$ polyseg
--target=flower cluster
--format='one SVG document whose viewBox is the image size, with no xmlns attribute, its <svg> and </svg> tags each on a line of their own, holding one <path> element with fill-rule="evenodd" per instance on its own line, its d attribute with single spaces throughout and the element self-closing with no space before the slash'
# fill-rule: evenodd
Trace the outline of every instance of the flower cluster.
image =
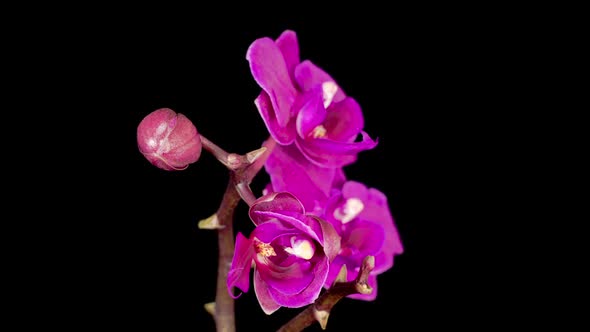
<svg viewBox="0 0 590 332">
<path fill-rule="evenodd" d="M 404 251 L 385 195 L 378 190 L 347 178 L 343 168 L 355 162 L 360 152 L 375 148 L 377 144 L 364 130 L 364 118 L 360 105 L 351 97 L 346 95 L 340 86 L 324 71 L 309 60 L 301 61 L 296 33 L 287 29 L 275 40 L 266 37 L 255 40 L 250 46 L 246 56 L 254 79 L 261 88 L 255 104 L 269 132 L 272 151 L 263 162 L 270 179 L 261 197 L 242 198 L 250 205 L 249 216 L 255 227 L 249 236 L 238 233 L 235 241 L 235 250 L 226 281 L 229 294 L 236 298 L 234 287 L 246 293 L 250 287 L 250 273 L 253 267 L 253 284 L 258 301 L 265 313 L 270 314 L 282 307 L 300 307 L 313 303 L 320 295 L 323 289 L 330 289 L 337 278 L 340 282 L 343 277 L 339 273 L 345 265 L 347 282 L 353 280 L 360 274 L 364 259 L 371 255 L 371 268 L 366 282 L 373 292 L 349 294 L 350 298 L 371 301 L 377 296 L 377 276 L 394 266 L 394 257 Z M 226 165 L 239 166 L 240 160 L 236 155 L 226 153 L 198 133 L 194 125 L 182 114 L 164 108 L 155 111 L 144 118 L 137 128 L 137 141 L 140 152 L 154 165 L 168 171 L 182 170 L 199 159 L 203 147 L 214 154 Z M 244 158 L 251 163 L 261 154 Z"/>
<path fill-rule="evenodd" d="M 324 71 L 309 60 L 300 61 L 299 46 L 295 32 L 287 30 L 275 40 L 266 37 L 255 40 L 248 49 L 247 56 L 252 75 L 262 90 L 254 102 L 272 138 L 277 144 L 264 165 L 271 181 L 261 197 L 250 207 L 250 217 L 256 227 L 249 237 L 237 234 L 235 253 L 227 282 L 230 294 L 235 286 L 245 293 L 249 290 L 250 267 L 254 266 L 254 290 L 264 312 L 269 314 L 281 307 L 300 307 L 314 302 L 323 288 L 330 288 L 342 267 L 346 265 L 348 281 L 355 279 L 364 258 L 370 255 L 375 257 L 375 264 L 368 281 L 374 291 L 370 294 L 353 294 L 348 297 L 371 301 L 376 298 L 377 275 L 393 267 L 394 256 L 403 253 L 403 248 L 384 194 L 346 177 L 343 167 L 355 162 L 359 153 L 374 148 L 378 143 L 363 131 L 364 119 L 361 108 L 353 98 L 346 95 L 339 85 Z"/>
</svg>

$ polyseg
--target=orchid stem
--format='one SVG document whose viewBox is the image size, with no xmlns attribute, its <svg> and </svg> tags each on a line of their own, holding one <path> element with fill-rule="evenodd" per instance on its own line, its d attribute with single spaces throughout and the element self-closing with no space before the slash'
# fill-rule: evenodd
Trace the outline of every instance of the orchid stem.
<svg viewBox="0 0 590 332">
<path fill-rule="evenodd" d="M 234 252 L 233 218 L 235 209 L 240 201 L 240 197 L 232 180 L 230 179 L 219 208 L 217 214 L 221 228 L 218 229 L 218 245 L 219 249 L 218 258 L 218 266 L 215 305 L 215 319 L 217 331 L 230 332 L 235 332 L 235 323 L 234 300 L 228 292 L 226 284 L 227 277 L 232 260 Z"/>
<path fill-rule="evenodd" d="M 229 153 L 200 134 L 201 141 L 205 150 L 211 153 L 224 165 L 229 169 L 230 173 L 228 185 L 216 214 L 218 221 L 216 227 L 218 234 L 218 266 L 215 304 L 207 306 L 213 313 L 217 332 L 235 332 L 235 311 L 234 300 L 230 295 L 227 288 L 227 278 L 235 250 L 233 226 L 234 211 L 241 199 L 250 206 L 255 202 L 256 198 L 250 187 L 251 181 L 261 169 L 277 142 L 270 138 L 264 143 L 262 148 L 250 152 L 244 155 Z"/>
<path fill-rule="evenodd" d="M 243 182 L 239 183 L 237 183 L 236 186 L 237 191 L 242 199 L 250 206 L 256 201 L 256 198 L 249 185 Z"/>
<path fill-rule="evenodd" d="M 301 331 L 318 320 L 322 329 L 326 329 L 326 325 L 332 308 L 343 298 L 352 294 L 370 294 L 373 290 L 368 284 L 368 278 L 375 265 L 375 260 L 374 256 L 367 256 L 363 261 L 356 279 L 346 283 L 346 265 L 342 268 L 332 287 L 322 294 L 318 299 L 280 328 L 277 332 L 297 332 Z"/>
</svg>

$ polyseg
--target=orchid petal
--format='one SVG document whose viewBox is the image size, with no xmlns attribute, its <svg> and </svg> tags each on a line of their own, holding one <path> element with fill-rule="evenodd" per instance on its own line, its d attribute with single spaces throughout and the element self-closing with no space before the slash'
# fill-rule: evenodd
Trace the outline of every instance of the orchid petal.
<svg viewBox="0 0 590 332">
<path fill-rule="evenodd" d="M 253 283 L 256 296 L 261 307 L 265 314 L 269 315 L 273 313 L 282 306 L 276 302 L 272 297 L 268 290 L 268 286 L 264 280 L 263 280 L 258 272 L 255 267 L 254 272 L 254 281 Z"/>
<path fill-rule="evenodd" d="M 291 30 L 285 30 L 276 40 L 276 44 L 281 51 L 286 63 L 289 75 L 293 80 L 295 67 L 300 63 L 300 59 L 299 48 L 297 37 L 295 32 Z"/>
<path fill-rule="evenodd" d="M 289 145 L 294 141 L 296 134 L 294 121 L 289 120 L 286 125 L 282 126 L 278 123 L 277 115 L 267 92 L 263 91 L 259 95 L 255 100 L 255 104 L 272 138 L 280 145 Z"/>
<path fill-rule="evenodd" d="M 268 291 L 274 300 L 279 304 L 286 307 L 295 308 L 304 306 L 313 302 L 318 298 L 326 279 L 329 267 L 329 263 L 327 257 L 323 257 L 323 259 L 317 262 L 314 266 L 313 271 L 309 271 L 313 278 L 309 285 L 301 292 L 295 295 L 297 296 L 282 293 L 276 289 L 268 288 Z"/>
<path fill-rule="evenodd" d="M 350 164 L 356 161 L 358 153 L 363 151 L 372 149 L 377 145 L 377 141 L 372 140 L 368 134 L 361 131 L 362 141 L 350 143 L 319 138 L 318 139 L 306 140 L 296 139 L 296 144 L 304 155 L 312 162 L 319 166 L 333 168 L 342 167 Z"/>
<path fill-rule="evenodd" d="M 257 226 L 269 219 L 260 219 L 260 214 L 256 213 L 260 211 L 272 211 L 291 212 L 297 214 L 305 214 L 305 209 L 301 202 L 292 194 L 288 192 L 273 192 L 257 199 L 252 205 L 249 210 L 250 217 Z"/>
<path fill-rule="evenodd" d="M 355 99 L 348 97 L 347 98 L 329 107 L 324 124 L 329 137 L 333 140 L 348 142 L 355 140 L 364 127 L 364 119 L 361 107 Z"/>
<path fill-rule="evenodd" d="M 280 266 L 267 259 L 265 263 L 257 263 L 257 270 L 260 274 L 261 278 L 265 281 L 270 288 L 287 295 L 293 295 L 298 293 L 305 289 L 309 285 L 313 278 L 312 271 L 310 270 L 312 266 L 310 262 L 302 259 L 296 259 L 288 266 Z"/>
<path fill-rule="evenodd" d="M 243 292 L 247 292 L 249 289 L 249 275 L 254 252 L 253 250 L 251 241 L 239 232 L 236 237 L 235 250 L 230 269 L 228 273 L 227 282 L 227 287 L 229 292 L 232 297 L 236 298 L 240 295 L 235 296 L 232 289 L 234 286 L 238 288 Z"/>
<path fill-rule="evenodd" d="M 265 165 L 265 170 L 270 176 L 273 190 L 278 191 L 288 191 L 295 195 L 305 207 L 306 211 L 313 212 L 318 208 L 321 208 L 331 191 L 332 187 L 332 181 L 335 171 L 333 168 L 326 168 L 320 167 L 312 163 L 294 146 L 285 147 L 281 146 L 276 146 Z"/>
<path fill-rule="evenodd" d="M 323 70 L 308 60 L 305 60 L 298 65 L 295 69 L 295 79 L 301 90 L 305 92 L 310 90 L 313 88 L 326 82 L 336 82 L 333 78 Z M 345 94 L 339 86 L 331 102 L 338 102 L 346 98 Z"/>
<path fill-rule="evenodd" d="M 286 127 L 291 117 L 290 109 L 297 95 L 297 92 L 291 80 L 285 59 L 280 49 L 271 38 L 264 37 L 256 40 L 248 47 L 246 58 L 249 62 L 251 71 L 253 77 L 262 89 L 267 92 L 274 110 L 278 125 L 281 127 Z"/>
<path fill-rule="evenodd" d="M 297 132 L 301 138 L 307 138 L 317 126 L 323 123 L 327 115 L 326 109 L 324 107 L 321 92 L 314 91 L 300 96 L 300 106 L 297 102 L 294 106 L 298 110 L 296 118 L 296 128 Z"/>
</svg>

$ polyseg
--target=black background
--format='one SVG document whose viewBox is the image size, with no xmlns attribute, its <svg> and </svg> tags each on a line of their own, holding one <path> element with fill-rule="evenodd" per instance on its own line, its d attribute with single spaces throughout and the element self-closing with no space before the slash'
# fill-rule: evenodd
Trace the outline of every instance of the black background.
<svg viewBox="0 0 590 332">
<path fill-rule="evenodd" d="M 136 148 L 136 128 L 142 118 L 157 108 L 168 107 L 191 118 L 200 133 L 230 152 L 244 153 L 257 148 L 268 135 L 253 102 L 260 89 L 251 77 L 245 56 L 248 45 L 258 37 L 276 38 L 287 28 L 298 34 L 302 59 L 309 59 L 329 73 L 363 107 L 366 131 L 380 142 L 376 149 L 361 153 L 356 164 L 344 168 L 348 177 L 386 193 L 405 250 L 392 269 L 379 276 L 379 296 L 373 303 L 345 299 L 335 307 L 327 330 L 338 331 L 356 326 L 372 330 L 416 330 L 420 328 L 473 328 L 505 325 L 506 320 L 523 316 L 519 309 L 526 287 L 515 275 L 512 252 L 508 252 L 514 215 L 503 211 L 514 204 L 515 187 L 508 187 L 508 175 L 516 166 L 516 159 L 527 153 L 523 142 L 505 144 L 522 125 L 522 102 L 513 99 L 524 91 L 524 76 L 528 71 L 528 55 L 523 51 L 530 40 L 529 27 L 515 29 L 512 15 L 493 16 L 487 9 L 472 8 L 468 15 L 456 8 L 421 7 L 362 8 L 355 6 L 344 11 L 311 9 L 300 12 L 288 10 L 242 12 L 233 6 L 233 13 L 204 9 L 171 12 L 155 7 L 153 13 L 113 10 L 103 15 L 87 10 L 35 33 L 36 49 L 45 55 L 33 61 L 41 78 L 34 82 L 46 91 L 38 97 L 55 109 L 51 116 L 69 124 L 53 137 L 68 143 L 63 156 L 44 159 L 60 172 L 45 171 L 42 189 L 49 195 L 59 188 L 69 194 L 62 201 L 68 222 L 45 226 L 60 235 L 52 238 L 52 259 L 45 289 L 59 302 L 48 301 L 48 307 L 58 308 L 48 319 L 56 326 L 84 330 L 97 327 L 136 330 L 151 328 L 166 331 L 214 331 L 214 323 L 202 305 L 214 300 L 217 259 L 216 233 L 196 228 L 196 223 L 216 211 L 227 182 L 227 170 L 204 150 L 200 160 L 182 172 L 166 172 L 151 166 Z M 237 330 L 274 331 L 302 309 L 282 309 L 269 317 L 262 313 L 252 290 L 236 301 Z M 238 206 L 235 229 L 247 233 L 252 229 L 243 204 Z M 258 193 L 269 179 L 261 172 L 251 186 Z M 508 284 L 518 284 L 520 288 L 507 299 L 505 291 Z M 318 324 L 308 330 L 320 331 Z"/>
</svg>

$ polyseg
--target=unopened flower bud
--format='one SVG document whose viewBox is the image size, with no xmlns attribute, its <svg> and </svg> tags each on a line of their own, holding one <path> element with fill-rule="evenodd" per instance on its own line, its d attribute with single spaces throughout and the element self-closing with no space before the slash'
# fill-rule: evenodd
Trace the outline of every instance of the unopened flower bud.
<svg viewBox="0 0 590 332">
<path fill-rule="evenodd" d="M 165 170 L 182 170 L 188 167 L 188 165 L 195 162 L 199 159 L 202 148 L 201 140 L 196 128 L 190 120 L 184 115 L 167 108 L 163 108 L 152 112 L 145 117 L 140 123 L 137 129 L 137 141 L 140 152 L 154 165 Z"/>
</svg>

